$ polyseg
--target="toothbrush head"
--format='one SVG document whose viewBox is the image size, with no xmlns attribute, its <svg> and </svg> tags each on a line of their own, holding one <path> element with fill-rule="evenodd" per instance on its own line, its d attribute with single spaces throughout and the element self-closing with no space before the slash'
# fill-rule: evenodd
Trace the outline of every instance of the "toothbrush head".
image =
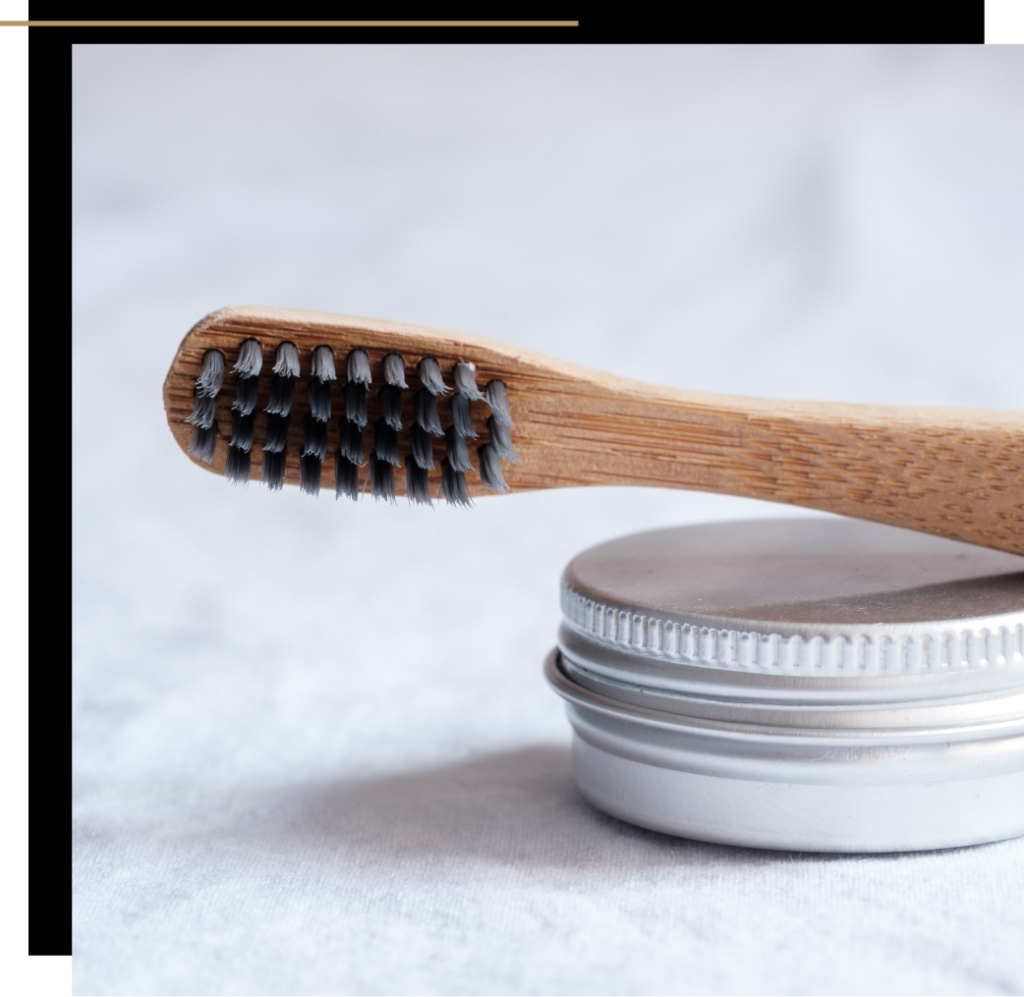
<svg viewBox="0 0 1024 997">
<path fill-rule="evenodd" d="M 392 503 L 403 492 L 413 504 L 432 504 L 433 496 L 464 507 L 472 504 L 472 493 L 509 491 L 500 464 L 520 459 L 511 444 L 512 420 L 506 383 L 492 376 L 481 391 L 476 364 L 451 344 L 423 342 L 424 337 L 365 335 L 357 328 L 297 328 L 294 323 L 260 323 L 260 309 L 224 309 L 201 322 L 183 341 L 165 384 L 165 404 L 173 433 L 193 459 L 237 484 L 259 479 L 273 491 L 294 483 L 313 497 L 330 484 L 323 465 L 332 465 L 335 497 L 357 499 L 363 492 Z M 478 467 L 470 461 L 470 439 L 478 457 Z"/>
</svg>

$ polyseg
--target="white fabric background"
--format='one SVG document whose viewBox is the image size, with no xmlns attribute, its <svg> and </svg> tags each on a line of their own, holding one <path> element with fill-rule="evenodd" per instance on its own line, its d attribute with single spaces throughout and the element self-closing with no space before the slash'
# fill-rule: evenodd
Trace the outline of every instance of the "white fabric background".
<svg viewBox="0 0 1024 997">
<path fill-rule="evenodd" d="M 560 568 L 584 546 L 650 526 L 800 511 L 727 497 L 654 490 L 588 489 L 481 500 L 473 511 L 394 508 L 231 486 L 194 468 L 173 443 L 162 412 L 161 383 L 181 337 L 202 315 L 227 304 L 267 304 L 399 319 L 473 331 L 649 381 L 738 394 L 987 407 L 1019 407 L 1024 361 L 1024 53 L 1019 49 L 77 47 L 74 59 L 75 992 L 81 994 L 608 993 L 1021 993 L 1024 989 L 1024 841 L 922 855 L 827 857 L 718 847 L 644 832 L 598 814 L 579 798 L 570 779 L 567 720 L 539 670 L 556 634 Z"/>
</svg>

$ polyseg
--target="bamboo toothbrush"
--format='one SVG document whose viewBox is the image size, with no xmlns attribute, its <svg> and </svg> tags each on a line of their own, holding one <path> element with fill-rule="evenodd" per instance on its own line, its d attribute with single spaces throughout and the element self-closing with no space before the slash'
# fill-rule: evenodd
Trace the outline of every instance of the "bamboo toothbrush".
<svg viewBox="0 0 1024 997">
<path fill-rule="evenodd" d="M 899 526 L 1024 555 L 1024 413 L 755 399 L 667 388 L 606 374 L 487 338 L 408 324 L 301 311 L 239 306 L 220 310 L 200 321 L 184 338 L 164 383 L 164 403 L 171 432 L 195 462 L 236 482 L 259 478 L 272 489 L 294 483 L 313 495 L 333 484 L 336 495 L 357 498 L 364 491 L 384 500 L 406 493 L 413 502 L 430 503 L 433 495 L 461 505 L 486 492 L 605 484 L 674 487 L 766 499 Z"/>
</svg>

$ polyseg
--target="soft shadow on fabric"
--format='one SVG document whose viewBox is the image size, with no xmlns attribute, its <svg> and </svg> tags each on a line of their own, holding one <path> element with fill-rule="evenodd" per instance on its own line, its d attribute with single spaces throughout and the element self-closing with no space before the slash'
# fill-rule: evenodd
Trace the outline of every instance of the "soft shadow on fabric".
<svg viewBox="0 0 1024 997">
<path fill-rule="evenodd" d="M 584 800 L 573 783 L 569 747 L 540 746 L 495 754 L 427 770 L 397 774 L 358 783 L 307 785 L 288 792 L 287 834 L 329 845 L 353 847 L 381 855 L 423 858 L 472 857 L 507 865 L 575 867 L 656 861 L 675 862 L 691 842 L 635 828 L 601 813 Z"/>
</svg>

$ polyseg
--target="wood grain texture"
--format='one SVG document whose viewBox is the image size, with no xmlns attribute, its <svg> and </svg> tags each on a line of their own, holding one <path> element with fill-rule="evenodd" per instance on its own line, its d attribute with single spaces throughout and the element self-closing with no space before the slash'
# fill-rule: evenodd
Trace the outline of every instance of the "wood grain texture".
<svg viewBox="0 0 1024 997">
<path fill-rule="evenodd" d="M 252 459 L 254 480 L 259 480 L 272 364 L 277 344 L 287 340 L 297 344 L 303 376 L 297 379 L 289 439 L 286 483 L 298 485 L 303 417 L 309 408 L 305 388 L 313 348 L 325 344 L 333 347 L 339 374 L 332 391 L 334 414 L 328 426 L 328 457 L 324 464 L 324 488 L 333 489 L 332 454 L 337 447 L 346 355 L 359 346 L 370 356 L 374 384 L 368 395 L 369 429 L 381 413 L 375 394 L 382 382 L 382 358 L 392 350 L 403 355 L 410 390 L 403 393 L 402 458 L 409 452 L 416 365 L 424 355 L 438 359 L 447 384 L 456 361 L 474 362 L 481 388 L 494 377 L 506 382 L 520 463 L 502 465 L 512 491 L 587 485 L 634 485 L 684 488 L 764 499 L 900 526 L 1024 555 L 1024 413 L 752 399 L 667 388 L 605 374 L 487 338 L 395 322 L 299 311 L 243 307 L 219 310 L 198 323 L 183 339 L 164 384 L 164 403 L 170 428 L 182 449 L 187 451 L 193 428 L 184 421 L 193 409 L 193 388 L 205 351 L 217 347 L 226 355 L 227 371 L 217 402 L 218 447 L 212 465 L 191 458 L 201 467 L 223 474 L 235 389 L 234 363 L 242 340 L 254 336 L 265 348 Z M 469 442 L 476 466 L 475 446 L 487 441 L 487 403 L 474 401 L 471 409 L 480 440 Z M 474 471 L 465 475 L 472 495 L 491 495 Z M 447 402 L 439 400 L 443 424 L 451 424 Z M 444 456 L 444 440 L 435 444 L 435 463 Z M 440 470 L 430 473 L 434 495 L 440 483 Z M 396 488 L 404 494 L 404 472 L 397 472 Z"/>
</svg>

